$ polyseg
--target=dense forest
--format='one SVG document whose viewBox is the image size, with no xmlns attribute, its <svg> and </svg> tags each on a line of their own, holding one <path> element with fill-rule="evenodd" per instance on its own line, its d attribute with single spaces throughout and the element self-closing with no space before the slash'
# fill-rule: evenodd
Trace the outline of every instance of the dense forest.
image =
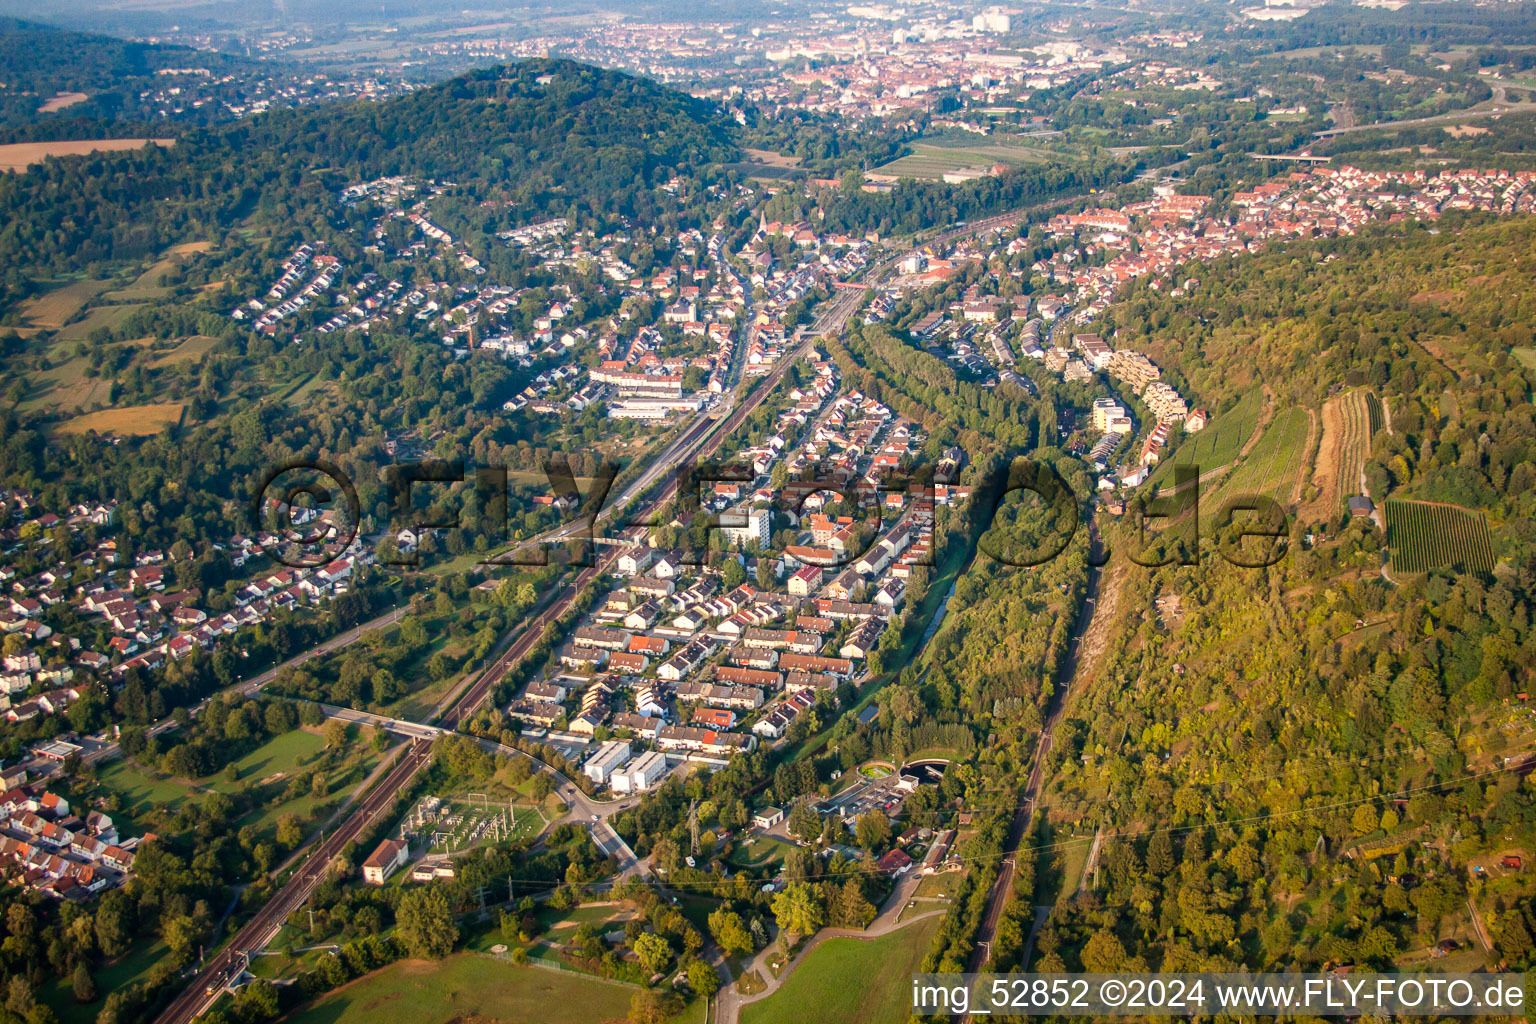
<svg viewBox="0 0 1536 1024">
<path fill-rule="evenodd" d="M 1468 947 L 1466 916 L 1479 914 L 1494 941 L 1493 958 L 1520 968 L 1534 952 L 1529 885 L 1517 874 L 1497 870 L 1500 857 L 1536 844 L 1536 791 L 1526 774 L 1531 744 L 1525 698 L 1535 661 L 1529 607 L 1536 590 L 1536 559 L 1530 539 L 1533 424 L 1524 264 L 1529 258 L 1532 223 L 1470 221 L 1459 231 L 1398 225 L 1333 242 L 1293 244 L 1244 261 L 1197 268 L 1200 290 L 1178 299 L 1138 287 L 1107 315 L 1106 332 L 1149 353 L 1217 409 L 1262 386 L 1281 405 L 1317 406 L 1347 380 L 1380 390 L 1394 429 L 1377 431 L 1365 468 L 1373 493 L 1427 497 L 1489 511 L 1500 557 L 1491 574 L 1447 570 L 1407 576 L 1379 571 L 1381 538 L 1367 521 L 1294 538 L 1287 557 L 1268 569 L 1241 568 L 1208 554 L 1199 564 L 1111 568 L 1114 609 L 1102 655 L 1081 679 L 1049 758 L 1046 800 L 1022 856 L 1030 865 L 993 955 L 998 967 L 1020 966 L 1031 904 L 1055 903 L 1028 963 L 1035 970 L 1226 970 L 1354 964 L 1375 969 L 1401 967 Z M 1085 851 L 1100 827 L 1105 837 L 1095 872 L 1083 867 Z"/>
</svg>

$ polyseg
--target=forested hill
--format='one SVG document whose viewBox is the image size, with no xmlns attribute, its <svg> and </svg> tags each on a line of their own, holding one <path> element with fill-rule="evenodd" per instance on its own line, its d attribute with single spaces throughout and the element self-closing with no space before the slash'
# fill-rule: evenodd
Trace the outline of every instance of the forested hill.
<svg viewBox="0 0 1536 1024">
<path fill-rule="evenodd" d="M 714 106 L 641 78 L 561 60 L 539 60 L 487 69 L 402 97 L 379 101 L 343 102 L 274 112 L 240 122 L 185 132 L 174 147 L 54 161 L 22 175 L 0 175 L 0 261 L 8 282 L 0 287 L 0 297 L 25 293 L 25 279 L 74 272 L 83 264 L 143 257 L 182 241 L 221 237 L 236 227 L 307 225 L 320 231 L 335 213 L 335 191 L 348 184 L 395 174 L 415 174 L 456 183 L 476 202 L 495 201 L 523 220 L 566 215 L 578 223 L 624 216 L 660 226 L 676 222 L 681 201 L 659 188 L 675 175 L 688 176 L 737 157 L 730 120 Z"/>
<path fill-rule="evenodd" d="M 211 144 L 236 151 L 259 149 L 305 160 L 317 168 L 346 168 L 353 178 L 409 173 L 452 179 L 472 178 L 514 190 L 524 199 L 548 192 L 586 198 L 596 209 L 616 210 L 619 196 L 738 156 L 730 120 L 713 105 L 645 79 L 562 60 L 536 60 L 479 70 L 401 98 L 284 111 L 215 133 Z"/>
<path fill-rule="evenodd" d="M 152 105 L 141 100 L 142 93 L 168 81 L 159 73 L 168 69 L 201 68 L 213 76 L 253 70 L 259 64 L 246 58 L 176 45 L 145 43 L 68 30 L 0 16 L 0 134 L 5 141 L 113 136 L 122 132 L 122 121 L 136 123 L 152 117 Z M 200 112 L 185 111 L 177 121 L 157 125 L 156 134 L 174 134 L 181 126 L 212 118 L 221 108 L 213 103 Z M 39 110 L 50 97 L 72 93 L 82 97 L 57 111 Z M 269 73 L 281 68 L 269 62 L 263 68 Z"/>
</svg>

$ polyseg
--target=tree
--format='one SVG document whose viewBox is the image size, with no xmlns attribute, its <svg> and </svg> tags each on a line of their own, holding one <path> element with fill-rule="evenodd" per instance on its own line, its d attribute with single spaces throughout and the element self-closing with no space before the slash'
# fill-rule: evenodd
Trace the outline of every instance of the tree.
<svg viewBox="0 0 1536 1024">
<path fill-rule="evenodd" d="M 280 845 L 287 849 L 291 849 L 295 847 L 302 841 L 303 833 L 297 818 L 291 814 L 287 814 L 280 817 L 277 823 L 275 838 Z"/>
<path fill-rule="evenodd" d="M 281 1009 L 277 989 L 271 982 L 264 979 L 257 979 L 243 988 L 234 1001 L 235 1016 L 241 1020 L 255 1022 L 275 1019 L 279 1014 Z"/>
<path fill-rule="evenodd" d="M 633 948 L 643 967 L 652 975 L 659 973 L 666 968 L 672 957 L 672 950 L 667 941 L 652 931 L 637 936 L 633 943 Z"/>
<path fill-rule="evenodd" d="M 676 991 L 660 989 L 643 989 L 632 996 L 629 1017 L 632 1024 L 663 1024 L 681 1012 L 684 1004 L 681 996 Z"/>
<path fill-rule="evenodd" d="M 711 998 L 720 987 L 720 978 L 715 968 L 709 963 L 700 959 L 695 959 L 689 962 L 687 969 L 687 976 L 690 987 L 699 995 L 705 998 Z"/>
<path fill-rule="evenodd" d="M 431 959 L 439 959 L 451 953 L 459 934 L 447 898 L 438 885 L 409 890 L 402 899 L 397 909 L 398 930 L 401 941 L 410 956 Z"/>
<path fill-rule="evenodd" d="M 1094 973 L 1111 973 L 1121 970 L 1126 958 L 1126 952 L 1122 944 L 1112 931 L 1100 928 L 1083 947 L 1081 958 L 1085 970 Z"/>
<path fill-rule="evenodd" d="M 740 915 L 723 907 L 712 912 L 708 919 L 709 930 L 715 941 L 727 955 L 738 956 L 747 954 L 756 947 Z"/>
<path fill-rule="evenodd" d="M 348 730 L 346 724 L 339 719 L 331 719 L 324 728 L 323 734 L 327 747 L 338 750 L 347 742 Z"/>
<path fill-rule="evenodd" d="M 1159 831 L 1152 836 L 1148 843 L 1146 859 L 1147 870 L 1152 877 L 1160 879 L 1172 871 L 1175 863 L 1171 838 L 1167 832 Z"/>
<path fill-rule="evenodd" d="M 840 924 L 845 927 L 866 928 L 876 915 L 877 911 L 873 904 L 865 897 L 860 879 L 853 876 L 844 884 L 837 897 L 837 918 Z"/>
<path fill-rule="evenodd" d="M 32 986 L 24 975 L 18 974 L 12 976 L 8 982 L 5 1008 L 20 1016 L 25 1016 L 32 1008 L 35 1002 Z"/>
<path fill-rule="evenodd" d="M 789 813 L 788 828 L 790 834 L 807 842 L 814 841 L 823 830 L 818 815 L 810 808 L 808 800 L 796 800 Z"/>
<path fill-rule="evenodd" d="M 891 829 L 889 819 L 882 811 L 872 810 L 859 816 L 856 822 L 855 833 L 856 841 L 859 846 L 870 851 L 878 851 L 889 841 Z"/>
<path fill-rule="evenodd" d="M 76 965 L 72 975 L 72 992 L 76 1001 L 82 1004 L 93 1002 L 96 998 L 97 992 L 95 984 L 87 965 L 83 962 Z"/>
<path fill-rule="evenodd" d="M 721 568 L 724 586 L 733 589 L 746 582 L 747 577 L 745 569 L 739 560 L 734 555 L 726 558 Z"/>
<path fill-rule="evenodd" d="M 773 897 L 771 908 L 781 929 L 787 933 L 810 935 L 819 930 L 825 922 L 825 910 L 820 889 L 808 882 L 792 882 L 784 890 Z"/>
</svg>

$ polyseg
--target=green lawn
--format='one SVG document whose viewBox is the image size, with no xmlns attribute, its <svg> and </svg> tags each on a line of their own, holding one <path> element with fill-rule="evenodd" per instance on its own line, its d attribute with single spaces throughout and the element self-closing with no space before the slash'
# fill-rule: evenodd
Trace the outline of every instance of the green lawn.
<svg viewBox="0 0 1536 1024">
<path fill-rule="evenodd" d="M 319 734 L 298 728 L 273 739 L 233 762 L 239 769 L 239 781 L 228 782 L 221 771 L 189 784 L 125 759 L 116 760 L 101 769 L 97 777 L 101 785 L 121 796 L 125 815 L 136 821 L 151 813 L 154 804 L 200 800 L 206 791 L 233 793 L 245 786 L 258 790 L 258 806 L 241 820 L 241 825 L 251 824 L 262 830 L 274 828 L 279 817 L 290 813 L 305 822 L 323 807 L 334 803 L 365 778 L 383 756 L 364 743 L 354 741 L 337 763 L 325 771 L 332 784 L 326 796 L 314 797 L 309 789 L 290 800 L 281 799 L 289 780 L 314 764 L 324 753 L 325 741 Z"/>
<path fill-rule="evenodd" d="M 255 784 L 279 773 L 290 775 L 316 759 L 325 747 L 325 740 L 318 734 L 300 729 L 296 729 L 273 739 L 234 762 L 239 771 L 239 782 L 230 783 L 219 772 L 203 781 L 211 788 L 226 792 L 233 792 L 243 783 Z"/>
<path fill-rule="evenodd" d="M 1262 392 L 1255 387 L 1230 409 L 1214 417 L 1204 429 L 1183 439 L 1171 459 L 1163 460 L 1149 478 L 1149 482 L 1165 487 L 1172 487 L 1175 466 L 1193 466 L 1203 473 L 1231 464 L 1257 428 L 1262 405 Z"/>
<path fill-rule="evenodd" d="M 290 1014 L 288 1024 L 375 1024 L 379 1021 L 405 1021 L 411 1024 L 442 1024 L 459 1019 L 483 1018 L 520 1024 L 596 1024 L 626 1019 L 635 987 L 579 974 L 534 967 L 518 967 L 499 959 L 460 953 L 441 962 L 405 961 L 377 971 Z M 679 1019 L 690 1020 L 700 1017 L 697 1005 Z"/>
<path fill-rule="evenodd" d="M 39 1001 L 53 1009 L 62 1024 L 93 1024 L 109 993 L 121 990 L 143 977 L 169 951 L 162 942 L 156 940 L 151 943 L 141 943 L 125 955 L 95 971 L 93 975 L 99 997 L 94 1001 L 83 1005 L 74 1000 L 69 974 L 52 979 L 43 985 L 37 994 Z"/>
<path fill-rule="evenodd" d="M 742 1006 L 740 1024 L 797 1024 L 808 1019 L 850 1024 L 905 1024 L 911 1014 L 910 976 L 918 971 L 942 917 L 933 916 L 874 940 L 835 938 L 820 945 L 793 969 L 777 992 L 762 1001 Z M 808 1007 L 815 1007 L 814 1019 L 807 1016 Z"/>
<path fill-rule="evenodd" d="M 98 781 L 107 788 L 119 794 L 122 799 L 124 811 L 132 818 L 146 814 L 154 804 L 172 802 L 185 799 L 190 791 L 185 784 L 153 774 L 124 758 L 112 762 L 98 772 Z"/>
</svg>

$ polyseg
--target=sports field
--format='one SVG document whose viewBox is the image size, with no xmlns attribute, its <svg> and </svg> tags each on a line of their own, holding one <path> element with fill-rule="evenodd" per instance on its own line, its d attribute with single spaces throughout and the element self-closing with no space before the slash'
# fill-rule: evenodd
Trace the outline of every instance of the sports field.
<svg viewBox="0 0 1536 1024">
<path fill-rule="evenodd" d="M 519 967 L 500 959 L 462 953 L 438 962 L 413 960 L 400 962 L 368 975 L 289 1015 L 287 1024 L 376 1024 L 381 1021 L 400 1021 L 412 1024 L 437 1024 L 477 1018 L 520 1024 L 604 1024 L 627 1019 L 635 987 L 579 974 L 536 967 Z"/>
<path fill-rule="evenodd" d="M 942 918 L 935 915 L 876 939 L 833 938 L 815 948 L 795 967 L 778 990 L 764 1000 L 742 1006 L 740 1024 L 798 1024 L 811 1019 L 849 1024 L 905 1024 L 911 1013 L 910 977 L 919 969 Z M 806 1014 L 810 1007 L 816 1008 L 813 1017 Z"/>
</svg>

